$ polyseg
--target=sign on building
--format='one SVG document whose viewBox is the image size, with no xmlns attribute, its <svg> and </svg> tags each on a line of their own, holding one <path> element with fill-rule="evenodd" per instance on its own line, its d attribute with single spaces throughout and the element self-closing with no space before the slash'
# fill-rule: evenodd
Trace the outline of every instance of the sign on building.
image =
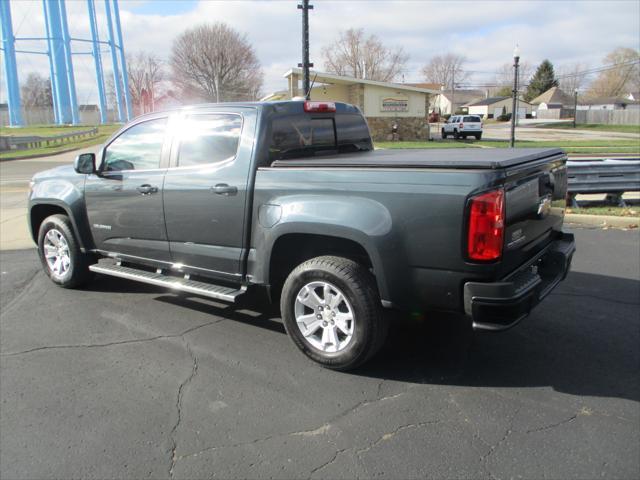
<svg viewBox="0 0 640 480">
<path fill-rule="evenodd" d="M 408 97 L 395 96 L 393 97 L 381 97 L 381 112 L 409 112 L 409 101 Z"/>
</svg>

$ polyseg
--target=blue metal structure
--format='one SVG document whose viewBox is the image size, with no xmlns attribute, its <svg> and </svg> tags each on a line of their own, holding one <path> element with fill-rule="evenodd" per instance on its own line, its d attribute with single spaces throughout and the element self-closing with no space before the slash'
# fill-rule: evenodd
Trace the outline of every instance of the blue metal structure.
<svg viewBox="0 0 640 480">
<path fill-rule="evenodd" d="M 13 32 L 11 14 L 9 3 L 0 1 L 0 16 L 2 32 L 2 41 L 6 87 L 8 103 L 9 117 L 11 126 L 18 126 L 22 124 L 19 82 L 18 79 L 15 46 L 15 38 Z"/>
<path fill-rule="evenodd" d="M 10 5 L 10 0 L 0 0 L 0 24 L 2 28 L 2 45 L 4 69 L 6 73 L 6 88 L 9 111 L 9 118 L 11 126 L 18 126 L 24 124 L 21 114 L 20 91 L 16 53 L 35 54 L 43 54 L 49 57 L 54 116 L 56 124 L 79 124 L 80 120 L 72 56 L 80 54 L 92 54 L 94 58 L 101 124 L 107 122 L 107 105 L 100 45 L 110 45 L 119 122 L 124 122 L 132 118 L 132 112 L 118 6 L 117 0 L 105 0 L 105 3 L 109 40 L 100 42 L 96 17 L 95 0 L 87 0 L 88 16 L 91 33 L 91 39 L 72 38 L 69 33 L 65 0 L 42 0 L 45 20 L 46 37 L 14 37 Z M 36 51 L 16 50 L 15 43 L 20 40 L 38 40 L 47 42 L 47 51 Z M 72 52 L 72 42 L 90 42 L 93 49 L 89 52 Z"/>
<path fill-rule="evenodd" d="M 94 0 L 87 0 L 88 11 L 89 13 L 90 27 L 92 38 L 92 52 L 94 59 L 98 92 L 101 121 L 102 124 L 107 123 L 107 105 L 105 91 L 100 48 L 96 17 L 95 11 Z"/>
</svg>

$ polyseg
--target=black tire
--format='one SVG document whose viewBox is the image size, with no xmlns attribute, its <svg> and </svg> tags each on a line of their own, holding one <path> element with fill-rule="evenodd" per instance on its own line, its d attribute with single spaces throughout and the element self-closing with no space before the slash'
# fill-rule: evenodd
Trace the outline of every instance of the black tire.
<svg viewBox="0 0 640 480">
<path fill-rule="evenodd" d="M 92 274 L 88 268 L 90 264 L 94 263 L 92 256 L 81 252 L 69 219 L 66 215 L 58 214 L 47 217 L 40 226 L 38 236 L 38 252 L 44 270 L 53 282 L 64 288 L 73 288 L 78 287 L 84 284 L 92 278 Z M 55 236 L 59 233 L 63 238 L 67 245 L 68 257 L 70 261 L 67 269 L 59 274 L 54 271 L 45 256 L 45 238 L 50 231 L 56 231 L 51 235 Z"/>
<path fill-rule="evenodd" d="M 447 134 L 444 129 L 444 127 L 441 131 L 441 135 L 442 139 L 446 139 L 447 138 Z"/>
<path fill-rule="evenodd" d="M 388 330 L 387 319 L 383 313 L 374 277 L 366 267 L 344 257 L 322 256 L 304 262 L 292 271 L 285 282 L 281 297 L 281 313 L 286 331 L 298 348 L 309 358 L 327 368 L 344 371 L 356 368 L 374 355 L 383 346 Z M 304 287 L 314 282 L 326 282 L 336 287 L 345 297 L 353 311 L 353 332 L 351 338 L 343 349 L 332 353 L 322 351 L 305 338 L 296 321 L 295 308 L 297 297 Z"/>
<path fill-rule="evenodd" d="M 465 141 L 467 138 L 467 134 L 461 134 L 462 137 Z"/>
<path fill-rule="evenodd" d="M 476 141 L 477 140 L 481 140 L 482 136 L 481 132 L 480 134 L 475 134 Z"/>
</svg>

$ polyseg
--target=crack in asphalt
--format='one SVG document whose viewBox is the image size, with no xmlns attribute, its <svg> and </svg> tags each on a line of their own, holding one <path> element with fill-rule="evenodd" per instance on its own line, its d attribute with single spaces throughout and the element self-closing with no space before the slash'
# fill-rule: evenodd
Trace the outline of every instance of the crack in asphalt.
<svg viewBox="0 0 640 480">
<path fill-rule="evenodd" d="M 577 419 L 578 415 L 579 414 L 575 414 L 570 417 L 569 418 L 556 423 L 544 426 L 539 428 L 528 430 L 526 432 L 527 434 L 532 433 L 543 431 L 556 428 L 557 427 L 570 423 Z"/>
<path fill-rule="evenodd" d="M 244 442 L 240 442 L 232 444 L 207 447 L 195 452 L 179 455 L 175 454 L 175 459 L 174 466 L 180 460 L 195 457 L 207 452 L 230 448 L 237 448 L 264 442 L 277 438 L 295 436 L 305 436 L 326 435 L 331 428 L 335 426 L 334 423 L 354 413 L 360 409 L 370 405 L 398 398 L 406 394 L 406 391 L 400 393 L 379 398 L 372 400 L 364 400 L 336 415 L 328 421 L 316 428 L 270 435 Z"/>
<path fill-rule="evenodd" d="M 183 336 L 182 339 L 191 358 L 192 362 L 192 369 L 189 376 L 180 384 L 178 388 L 176 404 L 177 414 L 176 422 L 171 430 L 169 435 L 170 439 L 170 448 L 171 458 L 169 470 L 169 477 L 173 479 L 174 470 L 177 460 L 177 442 L 175 438 L 175 434 L 182 420 L 182 405 L 185 387 L 186 388 L 196 375 L 198 371 L 198 360 L 189 343 Z"/>
<path fill-rule="evenodd" d="M 480 461 L 484 468 L 489 474 L 492 479 L 496 478 L 488 467 L 488 460 L 503 443 L 505 443 L 510 436 L 513 432 L 513 426 L 515 419 L 518 415 L 520 411 L 521 407 L 518 407 L 513 414 L 510 419 L 509 424 L 502 437 L 498 442 L 491 446 L 488 452 L 483 456 L 481 456 Z"/>
<path fill-rule="evenodd" d="M 190 328 L 180 333 L 167 335 L 160 335 L 152 337 L 133 339 L 96 344 L 82 344 L 60 345 L 43 346 L 16 352 L 0 353 L 0 357 L 8 357 L 22 355 L 44 350 L 70 349 L 79 348 L 95 348 L 129 344 L 151 342 L 163 339 L 179 338 L 198 329 L 224 321 L 226 319 L 219 319 L 219 320 L 207 322 Z"/>
<path fill-rule="evenodd" d="M 549 295 L 554 296 L 565 296 L 582 297 L 586 297 L 603 301 L 624 305 L 633 306 L 640 306 L 640 303 L 632 302 L 626 302 L 621 300 L 602 297 L 600 296 L 588 294 L 567 293 L 561 292 L 553 292 Z"/>
</svg>

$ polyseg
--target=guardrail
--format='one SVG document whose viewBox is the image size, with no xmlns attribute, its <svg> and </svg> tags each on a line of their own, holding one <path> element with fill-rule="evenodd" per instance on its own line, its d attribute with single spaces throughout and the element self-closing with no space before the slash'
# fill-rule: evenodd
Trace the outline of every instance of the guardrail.
<svg viewBox="0 0 640 480">
<path fill-rule="evenodd" d="M 69 140 L 73 140 L 83 138 L 89 136 L 94 136 L 98 134 L 98 127 L 93 127 L 95 128 L 80 131 L 76 131 L 53 136 L 0 136 L 0 151 L 13 150 L 21 150 L 33 148 L 39 148 L 43 146 L 47 146 L 58 143 L 62 144 Z"/>
<path fill-rule="evenodd" d="M 577 208 L 576 194 L 607 194 L 607 200 L 620 206 L 626 206 L 622 196 L 624 192 L 640 191 L 640 157 L 630 159 L 611 159 L 576 161 L 567 161 L 568 175 L 568 195 L 567 204 Z"/>
</svg>

